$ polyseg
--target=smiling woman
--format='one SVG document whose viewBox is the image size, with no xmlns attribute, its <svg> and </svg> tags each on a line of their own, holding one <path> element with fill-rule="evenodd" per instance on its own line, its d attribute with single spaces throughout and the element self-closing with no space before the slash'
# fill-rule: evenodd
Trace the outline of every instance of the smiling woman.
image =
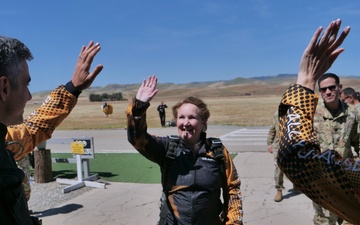
<svg viewBox="0 0 360 225">
<path fill-rule="evenodd" d="M 186 223 L 195 219 L 201 224 L 218 225 L 227 223 L 234 224 L 243 224 L 242 209 L 242 195 L 240 189 L 240 180 L 230 154 L 220 140 L 206 137 L 207 122 L 210 114 L 206 104 L 200 98 L 189 97 L 178 103 L 173 108 L 173 113 L 177 126 L 178 136 L 171 136 L 163 137 L 150 135 L 147 130 L 146 112 L 152 99 L 159 91 L 156 87 L 158 79 L 154 75 L 143 81 L 135 97 L 130 103 L 126 111 L 127 119 L 127 132 L 128 140 L 140 154 L 160 166 L 162 185 L 166 199 L 164 206 L 166 224 Z M 221 199 L 221 193 L 223 193 L 223 203 Z"/>
</svg>

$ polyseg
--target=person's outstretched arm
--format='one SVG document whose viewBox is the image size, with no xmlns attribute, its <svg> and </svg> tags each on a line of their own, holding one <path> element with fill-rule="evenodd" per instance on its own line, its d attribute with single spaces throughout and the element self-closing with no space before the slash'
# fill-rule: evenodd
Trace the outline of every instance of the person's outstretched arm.
<svg viewBox="0 0 360 225">
<path fill-rule="evenodd" d="M 22 152 L 19 152 L 18 145 L 9 145 L 8 149 L 15 153 L 15 159 L 17 160 L 28 154 L 30 152 L 40 143 L 50 138 L 55 129 L 70 113 L 77 103 L 77 99 L 81 92 L 91 86 L 96 77 L 104 67 L 102 65 L 98 65 L 90 73 L 90 68 L 94 58 L 100 50 L 100 44 L 90 41 L 88 45 L 81 48 L 72 78 L 66 85 L 61 85 L 51 92 L 50 94 L 40 107 L 27 117 L 21 125 L 8 126 L 8 133 L 6 137 L 6 141 L 16 141 L 23 145 L 24 148 Z"/>
<path fill-rule="evenodd" d="M 167 145 L 167 143 L 163 143 L 163 138 L 156 136 L 151 135 L 147 132 L 146 111 L 149 106 L 152 99 L 159 91 L 156 87 L 157 83 L 157 79 L 155 75 L 151 75 L 147 80 L 144 80 L 139 88 L 135 98 L 134 97 L 128 106 L 126 111 L 127 121 L 127 130 L 128 140 L 133 146 L 137 151 L 148 159 L 159 164 L 163 163 L 165 156 L 165 148 Z"/>
<path fill-rule="evenodd" d="M 360 215 L 358 212 L 360 205 L 360 162 L 353 159 L 343 159 L 335 150 L 328 150 L 322 153 L 313 128 L 313 118 L 318 100 L 318 96 L 314 92 L 316 80 L 328 70 L 339 55 L 345 50 L 339 47 L 342 43 L 350 31 L 349 27 L 345 28 L 337 39 L 337 35 L 342 21 L 338 20 L 331 23 L 321 36 L 322 28 L 319 28 L 315 33 L 308 46 L 305 50 L 301 60 L 297 83 L 290 86 L 283 96 L 279 109 L 280 135 L 280 146 L 278 158 L 278 165 L 284 172 L 289 179 L 305 194 L 315 202 L 335 213 L 340 217 L 354 224 L 360 224 Z"/>
</svg>

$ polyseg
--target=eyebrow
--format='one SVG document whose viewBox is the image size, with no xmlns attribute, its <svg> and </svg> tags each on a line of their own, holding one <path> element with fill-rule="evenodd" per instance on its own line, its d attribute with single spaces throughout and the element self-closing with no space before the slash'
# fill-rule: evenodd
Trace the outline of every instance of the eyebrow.
<svg viewBox="0 0 360 225">
<path fill-rule="evenodd" d="M 319 85 L 320 90 L 322 88 L 327 88 L 335 86 L 337 86 L 337 84 L 333 84 L 331 85 L 320 87 Z"/>
</svg>

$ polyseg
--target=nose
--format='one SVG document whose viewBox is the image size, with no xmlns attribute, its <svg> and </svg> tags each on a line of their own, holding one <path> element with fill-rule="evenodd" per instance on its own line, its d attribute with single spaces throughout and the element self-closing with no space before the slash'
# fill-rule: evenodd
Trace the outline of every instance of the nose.
<svg viewBox="0 0 360 225">
<path fill-rule="evenodd" d="M 183 126 L 184 128 L 190 125 L 190 124 L 189 120 L 185 120 L 187 121 L 184 121 Z"/>
<path fill-rule="evenodd" d="M 28 91 L 28 101 L 32 99 L 32 95 L 30 91 L 29 90 L 30 89 L 27 89 Z"/>
<path fill-rule="evenodd" d="M 332 92 L 328 87 L 325 92 L 326 95 L 332 94 Z"/>
</svg>

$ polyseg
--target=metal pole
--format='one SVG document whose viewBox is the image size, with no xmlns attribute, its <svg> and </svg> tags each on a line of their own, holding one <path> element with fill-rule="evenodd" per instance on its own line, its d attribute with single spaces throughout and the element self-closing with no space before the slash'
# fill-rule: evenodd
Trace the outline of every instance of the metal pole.
<svg viewBox="0 0 360 225">
<path fill-rule="evenodd" d="M 83 181 L 82 168 L 82 164 L 81 155 L 77 154 L 76 156 L 77 164 L 77 171 L 78 181 L 82 181 L 81 182 Z"/>
</svg>

